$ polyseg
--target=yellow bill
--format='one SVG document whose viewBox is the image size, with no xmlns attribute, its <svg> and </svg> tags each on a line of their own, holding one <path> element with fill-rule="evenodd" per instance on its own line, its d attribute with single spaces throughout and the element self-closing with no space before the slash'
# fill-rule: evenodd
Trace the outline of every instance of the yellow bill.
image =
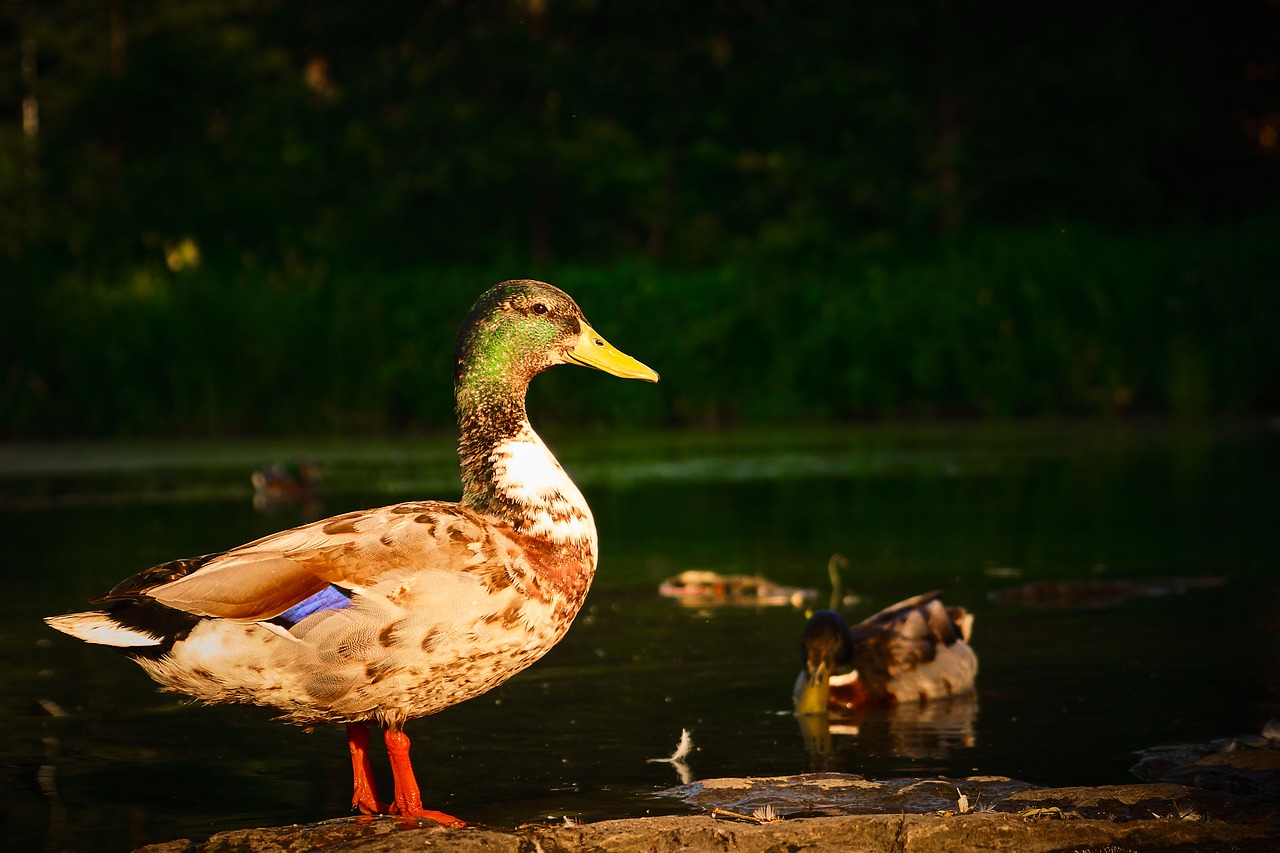
<svg viewBox="0 0 1280 853">
<path fill-rule="evenodd" d="M 568 361 L 600 370 L 622 378 L 637 379 L 657 383 L 660 376 L 653 370 L 642 363 L 612 346 L 587 323 L 582 322 L 582 330 L 578 342 L 567 354 Z"/>
<path fill-rule="evenodd" d="M 807 667 L 797 680 L 794 698 L 794 714 L 801 715 L 827 714 L 830 691 L 830 675 L 825 662 L 818 664 L 816 668 Z"/>
</svg>

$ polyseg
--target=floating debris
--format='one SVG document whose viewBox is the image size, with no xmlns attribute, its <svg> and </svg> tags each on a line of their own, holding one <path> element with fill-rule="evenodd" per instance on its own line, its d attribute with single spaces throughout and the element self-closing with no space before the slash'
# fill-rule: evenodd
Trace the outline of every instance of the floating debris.
<svg viewBox="0 0 1280 853">
<path fill-rule="evenodd" d="M 685 760 L 691 753 L 693 747 L 690 730 L 682 729 L 681 736 L 676 749 L 670 757 L 662 758 L 648 759 L 646 763 L 670 763 L 676 771 L 680 778 L 682 784 L 686 785 L 690 783 L 692 776 L 691 771 Z"/>
<path fill-rule="evenodd" d="M 783 586 L 760 576 L 728 575 L 702 570 L 688 570 L 665 580 L 660 584 L 659 593 L 663 597 L 675 599 L 684 607 L 730 606 L 789 606 L 801 609 L 812 605 L 819 598 L 817 589 Z"/>
<path fill-rule="evenodd" d="M 1038 581 L 994 591 L 988 597 L 997 604 L 1053 609 L 1098 609 L 1110 607 L 1135 599 L 1181 594 L 1193 589 L 1215 588 L 1225 585 L 1227 579 L 1220 577 L 1199 577 L 1191 578 L 1136 580 L 1098 580 Z"/>
<path fill-rule="evenodd" d="M 988 577 L 999 578 L 1013 578 L 1020 577 L 1025 573 L 1021 568 L 1005 566 L 991 566 L 984 569 L 983 574 Z"/>
</svg>

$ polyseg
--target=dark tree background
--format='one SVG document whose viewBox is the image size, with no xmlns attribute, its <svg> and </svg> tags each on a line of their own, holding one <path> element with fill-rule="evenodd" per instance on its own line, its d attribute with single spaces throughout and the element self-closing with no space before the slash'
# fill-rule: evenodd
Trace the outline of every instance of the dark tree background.
<svg viewBox="0 0 1280 853">
<path fill-rule="evenodd" d="M 602 2 L 567 0 L 356 4 L 68 0 L 0 6 L 0 275 L 4 276 L 0 436 L 447 425 L 447 406 L 414 403 L 419 370 L 438 370 L 414 335 L 445 335 L 477 290 L 496 278 L 542 273 L 587 290 L 608 285 L 617 325 L 635 321 L 624 312 L 666 305 L 692 327 L 655 334 L 686 361 L 758 350 L 776 357 L 752 367 L 762 401 L 716 397 L 721 380 L 704 364 L 649 413 L 617 415 L 653 423 L 778 419 L 785 412 L 839 418 L 907 412 L 1046 414 L 1135 408 L 1159 411 L 1260 410 L 1276 403 L 1275 356 L 1263 330 L 1275 316 L 1277 192 L 1280 187 L 1280 7 L 1276 0 L 1165 3 L 863 2 Z M 297 420 L 260 412 L 298 381 L 254 393 L 237 367 L 311 348 L 343 350 L 348 358 L 307 355 L 351 378 L 298 389 L 295 403 L 344 392 L 361 414 Z M 796 336 L 819 342 L 804 355 L 840 365 L 835 387 L 807 386 L 784 351 Z M 281 337 L 280 349 L 188 344 L 216 318 L 242 342 Z M 365 333 L 332 320 L 345 312 Z M 1242 380 L 1226 359 L 1244 359 Z"/>
</svg>

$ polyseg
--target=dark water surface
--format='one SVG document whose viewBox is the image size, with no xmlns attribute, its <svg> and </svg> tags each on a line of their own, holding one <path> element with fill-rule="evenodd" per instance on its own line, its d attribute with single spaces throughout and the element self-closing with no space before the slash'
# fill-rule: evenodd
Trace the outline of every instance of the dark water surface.
<svg viewBox="0 0 1280 853">
<path fill-rule="evenodd" d="M 647 761 L 672 754 L 683 728 L 693 732 L 688 776 L 770 775 L 831 768 L 875 777 L 998 774 L 1047 785 L 1126 783 L 1135 749 L 1254 732 L 1280 710 L 1280 581 L 1276 542 L 1280 433 L 1260 426 L 1175 427 L 1139 425 L 887 429 L 813 432 L 549 437 L 593 506 L 603 543 L 600 571 L 586 608 L 563 643 L 533 668 L 481 698 L 408 726 L 427 805 L 497 827 L 564 817 L 588 820 L 678 811 L 680 804 L 651 795 L 681 781 L 679 766 Z M 351 774 L 341 727 L 305 732 L 273 722 L 264 708 L 194 706 L 158 693 L 138 668 L 116 654 L 57 635 L 39 617 L 74 610 L 127 575 L 164 560 L 222 549 L 302 521 L 308 512 L 334 513 L 413 498 L 457 496 L 456 473 L 449 439 L 420 442 L 290 445 L 87 446 L 0 448 L 0 505 L 7 589 L 0 601 L 0 717 L 5 819 L 0 849 L 111 850 L 234 828 L 311 821 L 348 813 Z M 696 610 L 657 597 L 660 580 L 687 568 L 762 575 L 827 592 L 826 562 L 834 551 L 851 558 L 844 582 L 862 598 L 849 612 L 857 618 L 909 595 L 938 587 L 976 613 L 974 643 L 982 662 L 977 697 L 926 711 L 873 712 L 833 734 L 829 754 L 812 754 L 788 708 L 804 614 L 790 607 Z M 1224 578 L 1224 584 L 1097 607 L 1048 608 L 997 604 L 992 592 L 1033 581 Z M 261 463 L 300 456 L 314 458 L 326 472 L 322 507 L 264 514 L 251 507 L 248 472 Z M 387 792 L 389 777 L 379 744 L 374 764 Z"/>
</svg>

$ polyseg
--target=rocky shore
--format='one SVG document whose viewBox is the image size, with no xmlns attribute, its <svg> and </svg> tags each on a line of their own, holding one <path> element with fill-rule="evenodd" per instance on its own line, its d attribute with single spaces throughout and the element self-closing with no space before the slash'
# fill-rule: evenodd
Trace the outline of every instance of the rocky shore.
<svg viewBox="0 0 1280 853">
<path fill-rule="evenodd" d="M 824 773 L 777 777 L 702 780 L 663 792 L 702 814 L 550 825 L 534 824 L 508 829 L 476 826 L 453 831 L 436 825 L 405 824 L 392 818 L 344 818 L 312 824 L 221 832 L 202 842 L 184 839 L 143 847 L 138 853 L 287 853 L 322 851 L 385 853 L 423 849 L 453 853 L 605 853 L 682 851 L 732 853 L 871 851 L 938 853 L 945 851 L 1194 851 L 1271 851 L 1280 849 L 1280 745 L 1261 738 L 1240 738 L 1149 751 L 1133 770 L 1145 783 L 1094 787 L 1042 788 L 1004 777 L 936 778 L 877 781 L 846 774 Z"/>
</svg>

